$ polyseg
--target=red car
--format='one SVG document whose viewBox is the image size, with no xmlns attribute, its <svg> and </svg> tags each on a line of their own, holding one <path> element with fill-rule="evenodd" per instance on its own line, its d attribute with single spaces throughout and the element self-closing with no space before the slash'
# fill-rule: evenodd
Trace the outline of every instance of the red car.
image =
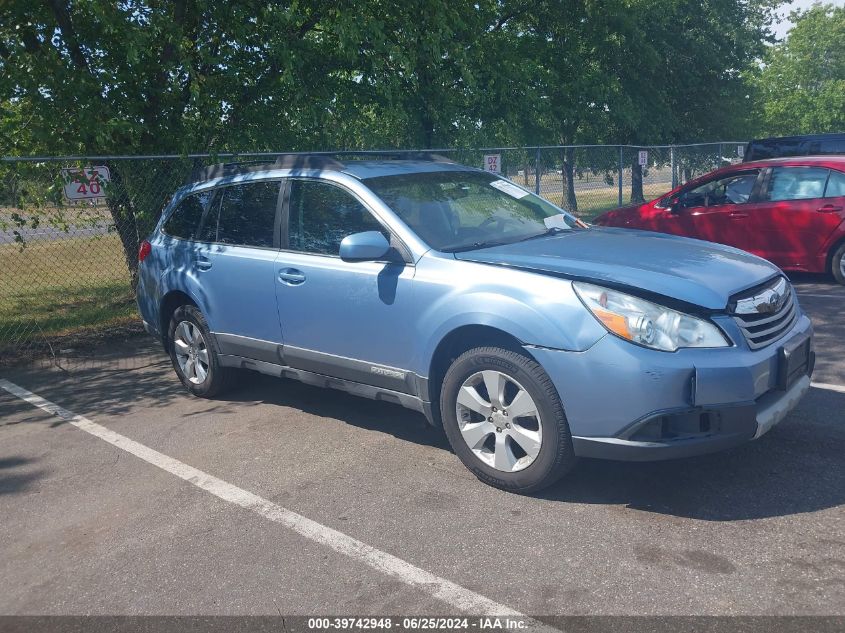
<svg viewBox="0 0 845 633">
<path fill-rule="evenodd" d="M 786 270 L 833 274 L 839 283 L 845 284 L 845 156 L 813 156 L 764 160 L 734 165 L 717 170 L 679 187 L 657 199 L 641 205 L 620 208 L 605 213 L 594 220 L 597 225 L 642 229 L 691 237 L 734 246 L 765 258 Z"/>
</svg>

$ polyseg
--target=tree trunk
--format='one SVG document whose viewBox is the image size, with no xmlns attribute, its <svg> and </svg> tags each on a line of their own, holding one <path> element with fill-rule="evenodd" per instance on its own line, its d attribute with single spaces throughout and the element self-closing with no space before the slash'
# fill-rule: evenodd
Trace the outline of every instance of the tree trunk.
<svg viewBox="0 0 845 633">
<path fill-rule="evenodd" d="M 637 204 L 644 202 L 643 183 L 643 178 L 642 167 L 636 159 L 632 166 L 631 193 L 630 202 Z"/>
<path fill-rule="evenodd" d="M 574 185 L 575 152 L 574 148 L 566 148 L 564 151 L 564 159 L 562 165 L 563 187 L 564 193 L 562 199 L 562 206 L 571 213 L 577 214 L 578 208 Z"/>
<path fill-rule="evenodd" d="M 119 165 L 109 164 L 109 169 L 111 177 L 107 201 L 108 207 L 123 248 L 125 261 L 130 275 L 130 280 L 132 291 L 136 291 L 138 278 L 138 251 L 140 244 L 140 239 L 137 226 L 135 210 L 126 188 Z"/>
</svg>

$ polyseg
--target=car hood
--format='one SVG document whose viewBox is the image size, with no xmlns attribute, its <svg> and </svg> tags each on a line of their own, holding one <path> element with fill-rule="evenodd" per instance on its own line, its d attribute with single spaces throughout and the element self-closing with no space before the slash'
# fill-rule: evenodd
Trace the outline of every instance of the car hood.
<svg viewBox="0 0 845 633">
<path fill-rule="evenodd" d="M 768 261 L 734 248 L 703 241 L 657 233 L 622 229 L 594 227 L 511 244 L 457 253 L 455 257 L 462 260 L 526 269 L 572 278 L 624 286 L 671 298 L 711 310 L 725 310 L 731 296 L 761 283 L 780 273 L 779 269 Z"/>
</svg>

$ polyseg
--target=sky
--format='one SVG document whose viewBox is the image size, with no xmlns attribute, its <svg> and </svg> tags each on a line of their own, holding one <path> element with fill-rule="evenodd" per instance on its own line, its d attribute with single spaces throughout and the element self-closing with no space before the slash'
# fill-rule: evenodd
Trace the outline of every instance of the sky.
<svg viewBox="0 0 845 633">
<path fill-rule="evenodd" d="M 773 25 L 773 30 L 778 38 L 783 38 L 792 26 L 788 18 L 790 12 L 797 9 L 806 9 L 811 7 L 817 0 L 794 0 L 780 8 L 777 13 L 782 19 L 781 23 Z M 845 7 L 845 0 L 825 0 L 824 4 L 832 4 L 836 6 Z"/>
</svg>

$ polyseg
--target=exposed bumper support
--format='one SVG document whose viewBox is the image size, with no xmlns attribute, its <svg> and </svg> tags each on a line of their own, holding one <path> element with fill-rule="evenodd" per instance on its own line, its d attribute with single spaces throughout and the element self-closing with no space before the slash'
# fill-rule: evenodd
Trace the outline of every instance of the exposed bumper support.
<svg viewBox="0 0 845 633">
<path fill-rule="evenodd" d="M 811 384 L 811 379 L 809 375 L 804 375 L 786 392 L 771 392 L 763 396 L 758 402 L 757 423 L 757 429 L 754 439 L 759 438 L 784 419 L 789 412 L 794 408 L 810 388 Z"/>
</svg>

